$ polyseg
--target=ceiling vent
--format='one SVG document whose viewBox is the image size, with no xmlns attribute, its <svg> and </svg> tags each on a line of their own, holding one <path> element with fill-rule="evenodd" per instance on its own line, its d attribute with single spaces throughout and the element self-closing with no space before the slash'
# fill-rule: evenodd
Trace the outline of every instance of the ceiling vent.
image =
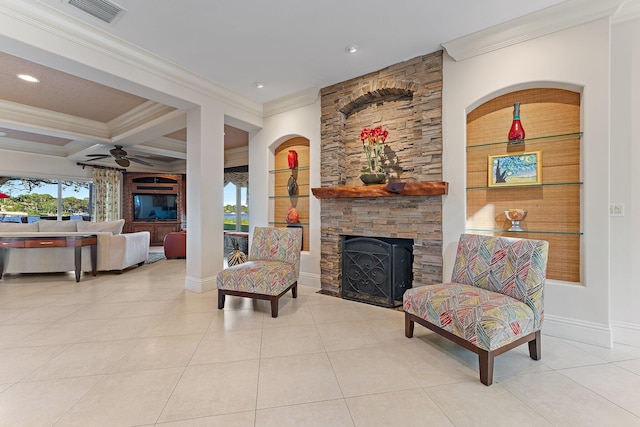
<svg viewBox="0 0 640 427">
<path fill-rule="evenodd" d="M 109 24 L 113 24 L 118 20 L 126 13 L 126 9 L 123 8 L 112 2 L 104 0 L 64 0 L 69 4 L 103 21 Z"/>
</svg>

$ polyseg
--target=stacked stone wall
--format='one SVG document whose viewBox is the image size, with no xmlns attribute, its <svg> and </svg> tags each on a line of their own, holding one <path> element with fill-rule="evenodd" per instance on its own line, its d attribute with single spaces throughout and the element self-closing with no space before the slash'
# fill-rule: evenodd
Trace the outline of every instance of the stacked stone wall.
<svg viewBox="0 0 640 427">
<path fill-rule="evenodd" d="M 362 129 L 380 125 L 390 132 L 384 148 L 383 165 L 391 182 L 442 181 L 442 51 L 390 66 L 380 71 L 321 89 L 321 186 L 363 185 L 359 178 L 361 169 L 366 165 L 366 158 L 359 136 Z M 321 199 L 321 284 L 324 291 L 339 292 L 341 277 L 341 235 L 408 238 L 414 239 L 414 286 L 442 281 L 442 196 L 430 197 L 398 197 L 339 199 Z"/>
</svg>

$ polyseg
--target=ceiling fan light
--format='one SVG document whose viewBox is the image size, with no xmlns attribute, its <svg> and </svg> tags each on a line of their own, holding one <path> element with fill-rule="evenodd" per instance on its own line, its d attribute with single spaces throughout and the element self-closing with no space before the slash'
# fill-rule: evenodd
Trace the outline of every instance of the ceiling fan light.
<svg viewBox="0 0 640 427">
<path fill-rule="evenodd" d="M 130 166 L 130 162 L 128 159 L 122 158 L 118 158 L 114 160 L 119 166 L 126 167 Z"/>
</svg>

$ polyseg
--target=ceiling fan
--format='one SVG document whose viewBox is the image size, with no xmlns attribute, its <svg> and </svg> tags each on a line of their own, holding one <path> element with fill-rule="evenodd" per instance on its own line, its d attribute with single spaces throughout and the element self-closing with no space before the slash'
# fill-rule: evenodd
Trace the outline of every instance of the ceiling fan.
<svg viewBox="0 0 640 427">
<path fill-rule="evenodd" d="M 148 166 L 154 166 L 149 163 L 134 156 L 128 156 L 128 154 L 121 145 L 116 145 L 108 152 L 111 154 L 91 154 L 86 156 L 91 158 L 87 162 L 99 160 L 111 157 L 115 158 L 115 161 L 119 166 L 126 167 L 130 166 L 130 161 Z"/>
</svg>

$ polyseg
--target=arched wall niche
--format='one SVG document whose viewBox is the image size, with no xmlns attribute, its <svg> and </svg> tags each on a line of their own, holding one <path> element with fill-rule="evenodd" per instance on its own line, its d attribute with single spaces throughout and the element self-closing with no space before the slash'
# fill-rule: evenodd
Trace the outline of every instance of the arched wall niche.
<svg viewBox="0 0 640 427">
<path fill-rule="evenodd" d="M 522 89 L 506 92 L 480 103 L 468 112 L 466 126 L 467 142 L 466 227 L 469 232 L 545 240 L 550 243 L 547 278 L 577 284 L 581 284 L 581 245 L 582 241 L 581 210 L 581 94 L 578 88 L 539 87 Z M 496 158 L 499 165 L 514 159 L 514 163 L 536 159 L 540 166 L 534 176 L 516 178 L 517 169 L 508 171 L 507 182 L 500 182 L 495 171 Z M 520 102 L 520 117 L 525 133 L 525 140 L 514 144 L 507 141 L 513 117 L 514 102 Z M 523 231 L 508 231 L 512 225 L 503 211 L 514 208 L 527 209 L 527 216 L 521 223 Z"/>
<path fill-rule="evenodd" d="M 279 144 L 273 144 L 271 147 L 274 153 L 274 168 L 270 171 L 273 176 L 273 188 L 270 198 L 273 203 L 273 217 L 269 225 L 277 227 L 298 226 L 303 229 L 303 251 L 309 251 L 309 236 L 310 214 L 309 208 L 310 180 L 309 170 L 310 164 L 310 140 L 301 136 L 291 136 L 278 139 Z M 287 224 L 287 214 L 291 208 L 295 209 L 299 218 L 297 223 Z M 297 159 L 297 164 L 293 169 L 289 168 L 289 151 L 295 151 Z M 292 180 L 295 181 L 295 189 L 292 185 Z"/>
</svg>

